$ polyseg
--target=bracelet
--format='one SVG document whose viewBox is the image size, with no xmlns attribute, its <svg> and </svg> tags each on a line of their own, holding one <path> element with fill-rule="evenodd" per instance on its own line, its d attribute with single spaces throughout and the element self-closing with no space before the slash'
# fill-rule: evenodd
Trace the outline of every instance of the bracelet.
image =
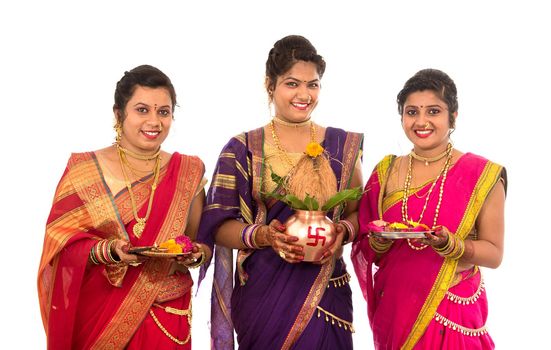
<svg viewBox="0 0 551 350">
<path fill-rule="evenodd" d="M 115 258 L 112 251 L 112 247 L 116 240 L 102 239 L 97 242 L 90 250 L 89 256 L 89 260 L 95 265 L 105 264 L 103 265 L 112 264 L 116 264 L 121 262 L 122 260 L 117 256 L 118 259 Z"/>
<path fill-rule="evenodd" d="M 191 264 L 185 266 L 189 267 L 187 268 L 193 268 L 191 269 L 197 268 L 204 264 L 206 261 L 206 255 L 204 249 L 201 248 L 201 257 L 195 262 Z"/>
<path fill-rule="evenodd" d="M 449 234 L 448 237 L 448 241 L 444 247 L 440 248 L 433 247 L 434 250 L 441 256 L 449 259 L 456 260 L 460 259 L 463 255 L 465 251 L 465 244 L 463 240 L 459 237 L 454 234 L 453 235 Z"/>
<path fill-rule="evenodd" d="M 386 243 L 382 243 L 377 241 L 374 237 L 369 237 L 369 244 L 370 246 L 376 253 L 381 254 L 386 253 L 391 247 L 394 241 L 390 241 Z"/>
<path fill-rule="evenodd" d="M 257 224 L 253 224 L 249 225 L 246 225 L 241 231 L 241 240 L 242 242 L 247 248 L 252 249 L 259 249 L 260 247 L 256 244 L 255 240 L 256 234 L 261 225 Z"/>
<path fill-rule="evenodd" d="M 117 241 L 113 240 L 110 240 L 107 247 L 107 255 L 111 263 L 118 263 L 122 262 L 122 261 L 119 256 L 115 253 L 115 255 L 113 255 L 114 253 L 112 248 L 114 244 Z M 114 257 L 117 256 L 117 258 Z"/>
<path fill-rule="evenodd" d="M 340 220 L 338 222 L 344 225 L 348 232 L 348 236 L 347 240 L 342 243 L 343 245 L 354 241 L 356 237 L 357 232 L 356 231 L 354 228 L 353 224 L 348 220 L 344 219 Z"/>
</svg>

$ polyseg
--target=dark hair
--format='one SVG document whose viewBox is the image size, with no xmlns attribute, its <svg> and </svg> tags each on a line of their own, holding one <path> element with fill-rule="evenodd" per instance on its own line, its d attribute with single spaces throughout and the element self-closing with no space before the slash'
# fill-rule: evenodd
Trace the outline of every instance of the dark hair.
<svg viewBox="0 0 551 350">
<path fill-rule="evenodd" d="M 173 109 L 176 104 L 176 93 L 169 77 L 157 68 L 150 65 L 141 65 L 125 72 L 123 77 L 117 82 L 114 97 L 114 103 L 113 108 L 122 111 L 122 114 L 117 114 L 117 123 L 121 123 L 125 119 L 124 110 L 128 102 L 131 98 L 137 86 L 141 86 L 153 88 L 163 87 L 167 89 L 170 95 Z"/>
<path fill-rule="evenodd" d="M 401 116 L 402 114 L 405 101 L 411 93 L 427 90 L 431 90 L 442 100 L 447 104 L 449 115 L 449 124 L 452 129 L 455 125 L 455 120 L 453 113 L 458 112 L 458 103 L 456 86 L 453 80 L 445 73 L 436 69 L 424 69 L 419 71 L 413 76 L 407 80 L 402 89 L 397 96 L 398 111 Z"/>
<path fill-rule="evenodd" d="M 277 78 L 291 69 L 294 64 L 298 61 L 312 62 L 316 65 L 320 80 L 323 75 L 325 70 L 326 64 L 322 56 L 318 55 L 316 48 L 312 45 L 310 41 L 303 37 L 298 35 L 290 35 L 278 40 L 270 51 L 266 63 L 266 76 L 268 79 L 266 87 L 269 93 L 274 90 Z"/>
</svg>

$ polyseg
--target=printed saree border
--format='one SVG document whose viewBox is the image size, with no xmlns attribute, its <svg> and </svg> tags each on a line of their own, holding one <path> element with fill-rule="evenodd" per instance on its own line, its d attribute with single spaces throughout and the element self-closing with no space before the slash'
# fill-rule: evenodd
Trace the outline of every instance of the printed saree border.
<svg viewBox="0 0 551 350">
<path fill-rule="evenodd" d="M 295 321 L 288 334 L 281 349 L 286 350 L 290 349 L 299 338 L 309 323 L 317 308 L 327 288 L 330 279 L 335 267 L 336 261 L 335 256 L 329 262 L 322 266 L 295 320 Z M 341 173 L 340 190 L 347 188 L 351 180 L 363 138 L 363 134 L 347 132 L 347 137 L 343 149 L 343 153 L 346 157 L 342 163 L 343 167 Z M 335 221 L 340 214 L 340 210 L 335 210 L 334 217 Z"/>
<path fill-rule="evenodd" d="M 401 349 L 408 350 L 414 347 L 425 332 L 439 305 L 445 296 L 448 289 L 453 280 L 458 262 L 457 260 L 445 259 L 431 290 L 413 326 L 411 331 Z M 463 217 L 456 233 L 463 239 L 468 235 L 472 228 L 487 196 L 499 179 L 501 173 L 502 167 L 488 160 L 474 187 Z"/>
<path fill-rule="evenodd" d="M 304 330 L 309 323 L 321 300 L 328 285 L 329 280 L 334 270 L 336 260 L 333 257 L 330 262 L 323 265 L 306 298 L 296 318 L 294 323 L 289 332 L 281 348 L 283 350 L 287 350 L 291 348 L 301 335 Z"/>
<path fill-rule="evenodd" d="M 385 208 L 384 203 L 387 201 L 384 201 L 384 190 L 388 181 L 389 175 L 388 173 L 391 168 L 393 163 L 397 157 L 394 155 L 386 155 L 376 166 L 375 172 L 376 171 L 380 187 L 379 195 L 378 200 L 378 207 L 379 219 L 382 220 L 382 215 L 389 207 Z"/>
<path fill-rule="evenodd" d="M 142 271 L 136 281 L 111 320 L 107 325 L 93 345 L 92 349 L 118 349 L 123 348 L 139 326 L 156 297 L 162 285 L 161 281 L 170 268 L 170 261 L 153 260 L 145 263 Z M 161 234 L 158 236 L 158 240 L 163 241 L 183 232 L 187 223 L 190 206 L 196 189 L 202 178 L 204 169 L 198 157 L 182 156 L 178 171 L 176 189 L 182 187 L 183 191 L 175 190 L 168 212 L 160 230 Z"/>
<path fill-rule="evenodd" d="M 349 187 L 354 173 L 356 163 L 360 154 L 361 147 L 363 143 L 363 134 L 351 132 L 346 132 L 346 139 L 343 148 L 343 156 L 341 176 L 339 189 L 337 190 L 341 191 Z M 344 204 L 340 204 L 333 212 L 333 221 L 338 219 L 344 210 Z"/>
</svg>

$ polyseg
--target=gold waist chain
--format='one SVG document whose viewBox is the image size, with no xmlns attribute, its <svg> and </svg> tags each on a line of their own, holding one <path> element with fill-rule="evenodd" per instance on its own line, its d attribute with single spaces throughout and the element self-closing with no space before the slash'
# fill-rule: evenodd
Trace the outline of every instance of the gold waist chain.
<svg viewBox="0 0 551 350">
<path fill-rule="evenodd" d="M 167 306 L 166 307 L 155 303 L 152 306 L 163 309 L 165 312 L 176 315 L 181 316 L 187 316 L 189 327 L 189 334 L 185 340 L 180 340 L 175 337 L 171 334 L 168 331 L 160 322 L 154 313 L 152 309 L 148 310 L 152 318 L 161 331 L 170 339 L 174 342 L 180 345 L 184 345 L 189 342 L 191 337 L 192 319 L 192 310 L 191 299 L 190 297 L 189 308 L 184 310 L 171 307 Z"/>
<path fill-rule="evenodd" d="M 351 278 L 350 274 L 346 272 L 346 273 L 338 277 L 332 278 L 329 281 L 327 288 L 328 288 L 331 286 L 331 282 L 333 284 L 334 288 L 340 287 L 345 285 L 349 282 Z"/>
<path fill-rule="evenodd" d="M 342 327 L 346 330 L 348 330 L 352 333 L 355 333 L 355 330 L 353 326 L 352 322 L 347 321 L 333 314 L 319 306 L 317 306 L 317 318 L 321 317 L 321 313 L 325 313 L 325 321 L 327 322 L 331 321 L 331 325 L 335 325 L 335 321 L 337 323 L 338 327 Z"/>
</svg>

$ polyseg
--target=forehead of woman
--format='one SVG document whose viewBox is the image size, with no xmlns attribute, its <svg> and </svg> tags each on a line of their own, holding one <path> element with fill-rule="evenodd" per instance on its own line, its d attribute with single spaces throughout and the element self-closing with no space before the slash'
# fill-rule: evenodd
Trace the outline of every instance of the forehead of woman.
<svg viewBox="0 0 551 350">
<path fill-rule="evenodd" d="M 278 76 L 278 80 L 282 80 L 289 79 L 297 80 L 303 82 L 309 82 L 313 81 L 320 80 L 320 76 L 315 63 L 299 60 L 292 65 L 290 69 Z"/>
<path fill-rule="evenodd" d="M 128 102 L 126 107 L 132 107 L 140 104 L 152 107 L 172 107 L 172 100 L 171 95 L 169 91 L 166 87 L 150 87 L 146 86 L 136 85 L 132 94 Z"/>
</svg>

